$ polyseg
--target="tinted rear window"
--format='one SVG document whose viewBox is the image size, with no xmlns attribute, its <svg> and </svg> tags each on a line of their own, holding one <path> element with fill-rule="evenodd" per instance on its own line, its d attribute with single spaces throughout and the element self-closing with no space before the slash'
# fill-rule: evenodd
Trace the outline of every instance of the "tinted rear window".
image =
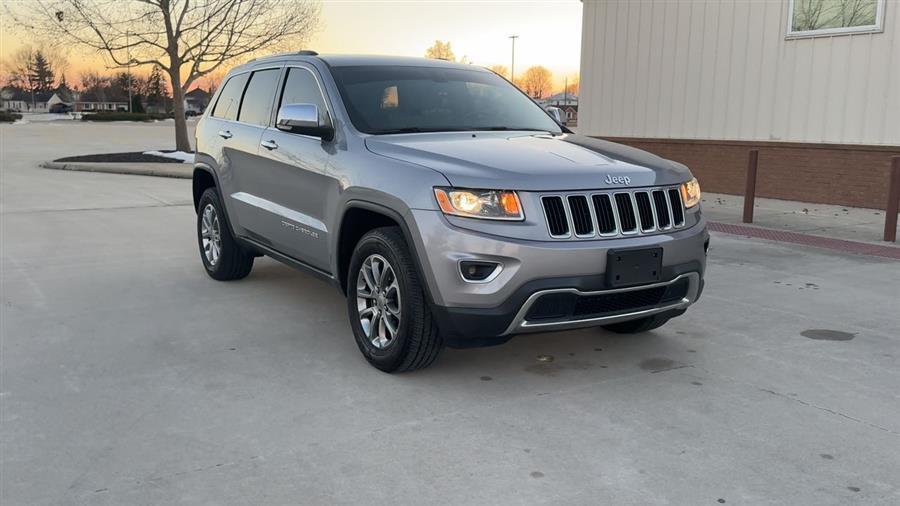
<svg viewBox="0 0 900 506">
<path fill-rule="evenodd" d="M 238 120 L 247 123 L 266 126 L 269 121 L 280 69 L 270 69 L 254 72 L 251 77 L 241 104 Z"/>
</svg>

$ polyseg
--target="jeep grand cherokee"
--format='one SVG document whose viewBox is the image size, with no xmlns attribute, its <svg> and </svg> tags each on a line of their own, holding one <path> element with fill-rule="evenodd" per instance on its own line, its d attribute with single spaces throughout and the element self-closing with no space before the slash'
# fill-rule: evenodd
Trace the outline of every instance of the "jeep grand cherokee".
<svg viewBox="0 0 900 506">
<path fill-rule="evenodd" d="M 207 273 L 216 280 L 236 280 L 249 275 L 255 257 L 266 255 L 324 278 L 344 292 L 353 335 L 364 357 L 374 366 L 388 372 L 417 369 L 432 364 L 442 347 L 499 344 L 516 334 L 596 326 L 623 333 L 648 331 L 683 313 L 701 294 L 708 240 L 698 184 L 686 166 L 626 146 L 574 134 L 504 78 L 476 66 L 417 58 L 326 56 L 304 51 L 258 59 L 230 71 L 198 125 L 193 189 L 200 255 Z"/>
</svg>

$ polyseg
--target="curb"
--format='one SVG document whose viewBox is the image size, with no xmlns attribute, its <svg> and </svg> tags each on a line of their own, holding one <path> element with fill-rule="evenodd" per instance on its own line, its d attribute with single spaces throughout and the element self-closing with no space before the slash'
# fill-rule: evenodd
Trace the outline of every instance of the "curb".
<svg viewBox="0 0 900 506">
<path fill-rule="evenodd" d="M 193 174 L 193 164 L 166 163 L 133 163 L 129 164 L 117 163 L 104 163 L 98 162 L 94 163 L 76 162 L 48 162 L 41 163 L 40 167 L 48 169 L 119 174 L 186 179 L 191 179 Z"/>
<path fill-rule="evenodd" d="M 755 226 L 733 224 L 710 221 L 708 225 L 709 230 L 728 234 L 794 244 L 817 247 L 842 252 L 873 256 L 896 260 L 900 260 L 900 247 L 888 245 L 884 245 L 819 236 L 801 233 Z"/>
</svg>

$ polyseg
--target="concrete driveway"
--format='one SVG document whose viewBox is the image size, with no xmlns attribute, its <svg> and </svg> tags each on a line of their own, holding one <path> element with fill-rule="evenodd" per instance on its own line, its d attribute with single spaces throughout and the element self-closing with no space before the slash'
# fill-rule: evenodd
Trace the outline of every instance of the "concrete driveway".
<svg viewBox="0 0 900 506">
<path fill-rule="evenodd" d="M 264 258 L 245 281 L 219 284 L 205 276 L 196 251 L 189 180 L 42 170 L 37 163 L 67 154 L 172 148 L 171 124 L 50 124 L 0 125 L 0 161 L 2 305 L 0 309 L 0 502 L 4 504 L 657 504 L 899 504 L 900 493 L 900 264 L 894 261 L 713 234 L 707 290 L 696 307 L 659 330 L 631 337 L 594 330 L 524 336 L 496 348 L 446 351 L 432 368 L 413 374 L 389 376 L 367 366 L 352 341 L 341 296 L 323 283 Z"/>
</svg>

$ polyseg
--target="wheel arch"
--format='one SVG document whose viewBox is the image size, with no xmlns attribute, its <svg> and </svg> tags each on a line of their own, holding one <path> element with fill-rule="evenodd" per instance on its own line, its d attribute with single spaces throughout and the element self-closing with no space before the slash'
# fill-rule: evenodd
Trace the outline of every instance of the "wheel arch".
<svg viewBox="0 0 900 506">
<path fill-rule="evenodd" d="M 199 203 L 200 199 L 205 191 L 209 188 L 216 188 L 219 193 L 220 201 L 222 196 L 219 190 L 218 182 L 213 172 L 210 168 L 198 164 L 194 169 L 192 177 L 192 185 L 193 203 L 195 211 L 198 211 Z"/>
<path fill-rule="evenodd" d="M 386 226 L 395 226 L 399 227 L 412 255 L 414 265 L 425 292 L 426 299 L 429 303 L 433 302 L 428 281 L 424 274 L 416 244 L 412 236 L 408 223 L 400 213 L 390 208 L 372 202 L 360 200 L 352 200 L 347 202 L 340 220 L 340 225 L 336 242 L 336 274 L 340 289 L 346 296 L 347 290 L 347 282 L 349 275 L 349 264 L 355 247 L 361 237 L 370 230 Z"/>
</svg>

